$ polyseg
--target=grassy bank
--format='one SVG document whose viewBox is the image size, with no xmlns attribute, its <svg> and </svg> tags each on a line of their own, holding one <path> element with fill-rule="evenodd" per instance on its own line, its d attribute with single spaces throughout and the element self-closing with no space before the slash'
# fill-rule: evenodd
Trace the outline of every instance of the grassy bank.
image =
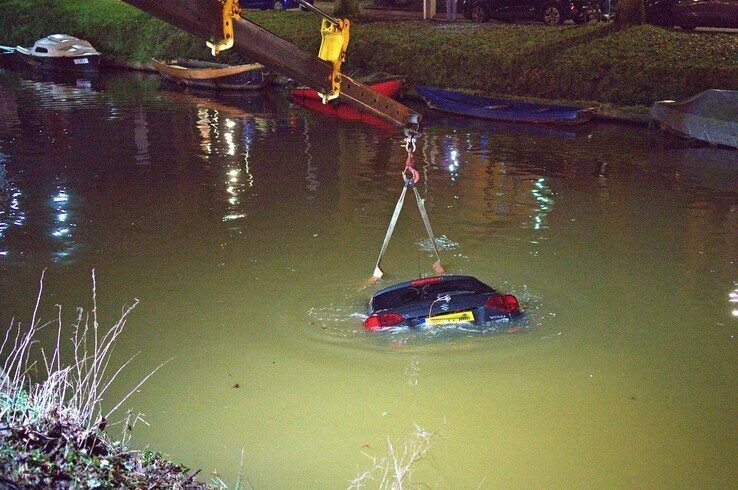
<svg viewBox="0 0 738 490">
<path fill-rule="evenodd" d="M 413 82 L 492 93 L 555 99 L 588 100 L 624 105 L 650 105 L 654 100 L 683 98 L 708 88 L 738 89 L 738 36 L 727 34 L 690 33 L 648 26 L 616 30 L 610 25 L 565 26 L 557 28 L 546 28 L 536 25 L 488 25 L 425 23 L 415 21 L 373 22 L 355 19 L 347 61 L 354 67 L 403 75 Z M 0 44 L 30 44 L 36 39 L 54 32 L 64 32 L 87 39 L 104 53 L 141 61 L 152 58 L 193 57 L 208 59 L 210 55 L 202 42 L 117 0 L 45 0 L 31 4 L 24 0 L 7 0 L 0 14 Z M 246 16 L 268 29 L 310 51 L 316 51 L 320 41 L 317 18 L 312 13 L 296 12 L 246 12 Z M 230 62 L 243 60 L 237 54 L 229 53 L 221 58 Z"/>
<path fill-rule="evenodd" d="M 120 319 L 107 329 L 98 324 L 95 279 L 93 271 L 93 305 L 89 313 L 78 308 L 76 319 L 71 325 L 62 324 L 62 309 L 59 305 L 57 321 L 43 322 L 39 318 L 43 279 L 32 318 L 27 325 L 12 321 L 0 342 L 0 488 L 182 488 L 205 489 L 225 487 L 217 482 L 215 486 L 199 483 L 195 477 L 197 473 L 169 461 L 158 453 L 129 448 L 130 433 L 141 417 L 130 412 L 119 421 L 110 420 L 120 416 L 117 410 L 158 368 L 145 377 L 129 394 L 117 403 L 106 400 L 106 408 L 115 407 L 106 412 L 103 407 L 107 389 L 134 356 L 118 367 L 110 365 L 111 354 L 129 316 L 137 303 L 123 308 Z M 45 329 L 55 329 L 56 344 L 43 346 L 38 333 Z M 109 432 L 115 426 L 120 432 L 120 438 L 112 438 Z"/>
</svg>

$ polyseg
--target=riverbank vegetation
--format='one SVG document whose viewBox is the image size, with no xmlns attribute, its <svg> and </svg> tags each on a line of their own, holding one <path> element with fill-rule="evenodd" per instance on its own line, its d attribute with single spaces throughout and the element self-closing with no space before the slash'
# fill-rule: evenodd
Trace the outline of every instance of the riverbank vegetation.
<svg viewBox="0 0 738 490">
<path fill-rule="evenodd" d="M 438 432 L 431 433 L 416 424 L 414 432 L 401 441 L 394 444 L 387 438 L 387 454 L 381 457 L 365 454 L 371 461 L 371 465 L 350 482 L 348 490 L 364 488 L 370 485 L 381 490 L 400 490 L 422 485 L 413 481 L 413 474 L 419 462 L 423 461 L 432 446 L 432 440 Z"/>
<path fill-rule="evenodd" d="M 40 306 L 43 293 L 43 274 L 31 320 L 27 326 L 15 321 L 4 332 L 0 346 L 0 488 L 135 488 L 228 489 L 228 485 L 215 475 L 209 484 L 197 481 L 198 472 L 171 462 L 158 452 L 130 448 L 130 434 L 138 422 L 145 422 L 140 414 L 135 415 L 130 411 L 115 423 L 114 416 L 128 398 L 167 362 L 160 364 L 116 403 L 106 402 L 107 411 L 102 408 L 105 394 L 118 375 L 136 356 L 131 357 L 116 368 L 111 365 L 111 354 L 129 316 L 139 302 L 124 307 L 118 320 L 108 329 L 101 328 L 98 319 L 95 276 L 92 272 L 92 308 L 88 312 L 78 307 L 75 321 L 70 325 L 64 325 L 61 305 L 57 307 L 57 318 L 45 323 L 40 318 Z M 370 485 L 389 490 L 411 489 L 414 470 L 430 451 L 432 438 L 436 435 L 416 425 L 414 433 L 394 445 L 388 438 L 386 456 L 370 457 L 372 464 L 349 483 L 349 488 L 363 488 Z M 242 450 L 240 471 L 232 488 L 254 488 L 245 477 Z M 41 337 L 52 342 L 51 349 L 43 348 Z M 117 427 L 121 437 L 115 438 L 109 434 Z"/>
<path fill-rule="evenodd" d="M 586 100 L 623 105 L 649 105 L 655 100 L 684 98 L 708 88 L 738 89 L 738 37 L 732 34 L 692 33 L 646 25 L 618 29 L 612 24 L 591 24 L 580 26 L 545 27 L 538 25 L 446 23 L 411 21 L 374 21 L 358 17 L 353 21 L 348 58 L 349 65 L 363 70 L 387 72 L 403 76 L 412 82 L 498 94 L 555 99 Z M 63 32 L 87 39 L 103 53 L 140 61 L 161 58 L 185 57 L 212 59 L 203 42 L 117 0 L 45 0 L 31 4 L 23 0 L 7 0 L 0 15 L 1 44 L 28 44 L 51 33 Z M 317 51 L 320 41 L 318 18 L 313 13 L 299 12 L 246 11 L 243 15 L 308 51 Z M 228 52 L 220 58 L 228 62 L 245 61 L 239 54 Z"/>
<path fill-rule="evenodd" d="M 39 318 L 40 291 L 31 321 L 26 327 L 15 321 L 5 332 L 0 349 L 1 366 L 0 375 L 0 488 L 214 488 L 195 481 L 196 473 L 183 466 L 174 464 L 156 452 L 134 450 L 129 447 L 130 432 L 141 417 L 130 412 L 117 423 L 111 422 L 111 418 L 131 394 L 160 368 L 155 369 L 107 412 L 103 410 L 103 399 L 111 384 L 132 359 L 115 368 L 110 364 L 110 356 L 115 343 L 136 303 L 124 308 L 118 321 L 108 329 L 101 328 L 98 321 L 93 271 L 93 308 L 88 312 L 78 309 L 76 320 L 71 326 L 63 326 L 61 306 L 56 321 L 44 323 Z M 39 331 L 53 329 L 55 333 L 43 337 L 56 339 L 50 350 L 39 346 Z M 116 425 L 122 436 L 116 440 L 108 434 Z M 65 345 L 70 337 L 72 345 Z"/>
</svg>

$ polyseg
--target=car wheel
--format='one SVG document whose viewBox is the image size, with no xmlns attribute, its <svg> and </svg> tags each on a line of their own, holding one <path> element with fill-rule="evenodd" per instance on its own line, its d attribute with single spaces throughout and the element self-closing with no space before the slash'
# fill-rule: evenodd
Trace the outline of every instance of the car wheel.
<svg viewBox="0 0 738 490">
<path fill-rule="evenodd" d="M 275 0 L 275 2 L 273 4 L 273 9 L 276 10 L 284 10 L 285 8 L 284 3 L 280 0 Z"/>
<path fill-rule="evenodd" d="M 556 5 L 547 5 L 543 11 L 543 20 L 544 24 L 551 26 L 558 25 L 562 24 L 564 20 L 563 13 L 560 7 Z"/>
<path fill-rule="evenodd" d="M 482 4 L 478 3 L 471 7 L 470 14 L 470 18 L 473 22 L 477 22 L 481 23 L 489 21 L 490 16 L 486 8 Z"/>
</svg>

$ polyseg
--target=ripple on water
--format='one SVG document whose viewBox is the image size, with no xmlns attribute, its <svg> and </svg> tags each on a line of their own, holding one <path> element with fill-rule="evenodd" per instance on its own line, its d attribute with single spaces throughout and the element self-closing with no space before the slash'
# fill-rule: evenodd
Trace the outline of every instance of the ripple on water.
<svg viewBox="0 0 738 490">
<path fill-rule="evenodd" d="M 439 250 L 446 251 L 456 250 L 459 246 L 459 243 L 452 240 L 444 234 L 439 236 L 435 238 L 436 245 Z M 419 246 L 421 250 L 428 252 L 434 252 L 431 242 L 429 238 L 427 238 L 415 243 Z"/>
</svg>

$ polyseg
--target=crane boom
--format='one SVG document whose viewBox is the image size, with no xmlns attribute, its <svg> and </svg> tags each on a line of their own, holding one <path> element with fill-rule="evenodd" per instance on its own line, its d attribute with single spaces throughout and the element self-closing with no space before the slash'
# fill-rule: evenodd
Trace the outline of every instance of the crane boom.
<svg viewBox="0 0 738 490">
<path fill-rule="evenodd" d="M 233 49 L 266 66 L 290 77 L 322 93 L 330 93 L 334 67 L 330 63 L 303 51 L 286 40 L 274 34 L 253 22 L 236 16 L 232 19 L 233 37 Z M 223 37 L 223 4 L 218 0 L 122 0 L 125 2 L 193 35 L 206 39 L 219 39 Z M 401 127 L 418 119 L 418 115 L 402 104 L 373 90 L 365 85 L 342 74 L 339 100 L 345 102 Z"/>
</svg>

